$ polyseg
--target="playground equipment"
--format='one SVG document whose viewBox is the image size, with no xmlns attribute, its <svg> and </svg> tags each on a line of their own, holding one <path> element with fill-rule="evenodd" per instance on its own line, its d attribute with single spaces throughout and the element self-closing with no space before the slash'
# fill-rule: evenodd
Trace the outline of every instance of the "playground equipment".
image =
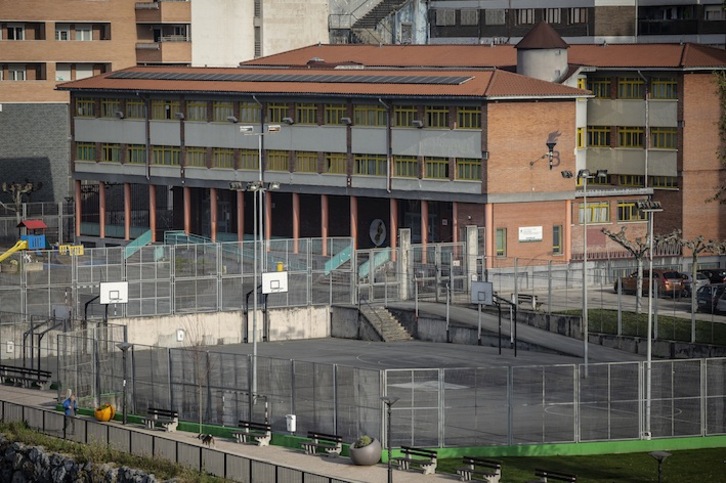
<svg viewBox="0 0 726 483">
<path fill-rule="evenodd" d="M 0 255 L 0 263 L 14 253 L 24 250 L 42 250 L 46 249 L 46 238 L 43 232 L 47 227 L 45 223 L 41 220 L 23 220 L 17 226 L 21 232 L 24 230 L 25 234 L 20 235 L 20 240 L 15 245 L 5 252 Z"/>
<path fill-rule="evenodd" d="M 0 255 L 0 262 L 4 261 L 7 258 L 14 253 L 22 250 L 26 250 L 29 248 L 29 244 L 27 240 L 19 240 L 14 246 L 5 252 Z"/>
</svg>

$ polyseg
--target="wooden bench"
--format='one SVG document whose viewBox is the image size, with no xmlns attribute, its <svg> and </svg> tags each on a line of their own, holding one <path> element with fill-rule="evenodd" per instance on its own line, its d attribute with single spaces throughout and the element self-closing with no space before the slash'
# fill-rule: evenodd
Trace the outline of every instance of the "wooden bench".
<svg viewBox="0 0 726 483">
<path fill-rule="evenodd" d="M 178 411 L 166 409 L 149 407 L 147 410 L 147 416 L 144 420 L 145 427 L 148 429 L 153 430 L 157 424 L 162 427 L 168 432 L 175 432 L 178 425 Z"/>
<path fill-rule="evenodd" d="M 500 482 L 502 465 L 500 461 L 464 456 L 463 461 L 464 466 L 456 470 L 462 481 L 466 481 L 479 480 L 491 483 L 496 483 Z"/>
<path fill-rule="evenodd" d="M 513 292 L 511 296 L 511 301 L 517 305 L 517 307 L 523 307 L 528 309 L 537 310 L 538 307 L 537 296 L 533 294 L 529 294 L 521 293 L 516 294 L 516 301 L 515 299 L 515 295 Z"/>
<path fill-rule="evenodd" d="M 242 429 L 242 431 L 234 432 L 233 435 L 238 443 L 255 443 L 259 446 L 269 446 L 271 439 L 271 425 L 269 424 L 257 423 L 249 421 L 239 420 L 238 427 Z"/>
<path fill-rule="evenodd" d="M 394 459 L 400 470 L 408 470 L 412 467 L 416 467 L 423 471 L 423 475 L 434 474 L 437 466 L 437 452 L 434 450 L 430 450 L 407 446 L 401 446 L 402 457 Z"/>
<path fill-rule="evenodd" d="M 52 373 L 48 371 L 32 368 L 4 365 L 0 365 L 0 376 L 4 384 L 27 388 L 47 389 Z"/>
<path fill-rule="evenodd" d="M 577 481 L 576 475 L 556 471 L 541 469 L 535 469 L 535 474 L 539 479 L 532 482 L 533 483 L 544 483 L 548 482 L 552 480 L 556 481 L 569 482 L 573 483 Z"/>
<path fill-rule="evenodd" d="M 340 455 L 342 448 L 342 436 L 313 432 L 308 432 L 307 437 L 311 440 L 302 442 L 301 445 L 305 451 L 306 454 L 317 454 L 318 450 L 321 450 L 330 456 L 334 457 Z"/>
</svg>

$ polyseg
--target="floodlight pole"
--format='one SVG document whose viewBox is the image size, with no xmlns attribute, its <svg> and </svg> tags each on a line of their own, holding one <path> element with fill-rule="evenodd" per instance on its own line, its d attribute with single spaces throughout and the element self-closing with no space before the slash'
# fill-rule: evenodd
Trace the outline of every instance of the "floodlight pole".
<svg viewBox="0 0 726 483">
<path fill-rule="evenodd" d="M 388 483 L 393 483 L 392 458 L 392 443 L 391 439 L 392 435 L 392 427 L 391 423 L 392 407 L 399 399 L 398 397 L 393 397 L 385 396 L 380 398 L 387 407 L 387 429 L 386 433 L 387 455 L 387 467 Z"/>
<path fill-rule="evenodd" d="M 589 213 L 587 203 L 587 191 L 588 181 L 590 174 L 587 170 L 582 170 L 579 176 L 583 183 L 583 202 L 584 206 L 583 211 L 583 274 L 582 295 L 583 299 L 582 318 L 584 346 L 584 377 L 587 378 L 589 370 L 588 364 L 589 362 L 588 345 L 589 333 L 589 325 L 587 277 L 588 249 L 588 237 L 587 226 Z"/>
</svg>

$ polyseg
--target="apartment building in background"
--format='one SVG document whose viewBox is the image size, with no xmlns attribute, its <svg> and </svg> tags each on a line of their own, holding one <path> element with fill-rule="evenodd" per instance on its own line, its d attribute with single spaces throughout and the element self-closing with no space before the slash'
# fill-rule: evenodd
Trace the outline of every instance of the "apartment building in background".
<svg viewBox="0 0 726 483">
<path fill-rule="evenodd" d="M 466 225 L 483 227 L 487 266 L 505 266 L 522 257 L 533 263 L 577 259 L 582 252 L 585 225 L 590 257 L 620 250 L 600 230 L 627 227 L 630 236 L 645 236 L 648 220 L 637 210 L 637 200 L 660 200 L 665 210 L 654 218 L 657 233 L 680 227 L 687 237 L 726 238 L 726 207 L 706 201 L 725 172 L 715 154 L 720 141 L 716 122 L 724 115 L 718 102 L 715 73 L 726 70 L 726 51 L 697 44 L 568 45 L 548 24 L 539 23 L 516 45 L 318 45 L 251 60 L 236 69 L 176 67 L 135 67 L 61 85 L 60 90 L 71 92 L 74 182 L 77 218 L 76 237 L 91 245 L 123 245 L 149 229 L 158 240 L 165 229 L 179 229 L 218 241 L 241 240 L 253 233 L 253 193 L 243 187 L 260 179 L 278 189 L 265 191 L 265 236 L 286 238 L 351 236 L 358 248 L 397 246 L 398 228 L 410 227 L 414 243 L 460 241 Z M 605 175 L 589 182 L 586 204 L 582 178 L 562 176 L 585 169 Z"/>
</svg>

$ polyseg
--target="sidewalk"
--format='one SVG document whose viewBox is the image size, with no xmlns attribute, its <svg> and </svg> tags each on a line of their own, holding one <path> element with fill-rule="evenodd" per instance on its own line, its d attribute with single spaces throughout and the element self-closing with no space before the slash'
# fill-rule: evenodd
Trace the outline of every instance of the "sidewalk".
<svg viewBox="0 0 726 483">
<path fill-rule="evenodd" d="M 214 449 L 221 452 L 240 455 L 248 458 L 297 469 L 320 475 L 354 483 L 386 483 L 388 474 L 387 465 L 381 464 L 370 467 L 362 467 L 351 464 L 348 457 L 331 458 L 326 456 L 310 456 L 299 450 L 277 446 L 261 447 L 237 443 L 233 441 L 217 439 Z M 57 394 L 55 391 L 43 391 L 13 387 L 3 386 L 0 399 L 17 404 L 39 407 L 46 409 L 55 407 Z M 419 471 L 403 471 L 393 468 L 393 481 L 397 483 L 412 483 L 424 480 L 427 482 L 454 481 L 460 480 L 456 475 L 428 475 L 424 477 Z M 190 444 L 202 445 L 195 434 L 181 431 L 166 433 L 156 430 L 153 435 Z M 142 432 L 150 432 L 139 425 L 129 424 L 126 429 Z M 115 421 L 107 424 L 115 425 L 122 423 Z"/>
</svg>

